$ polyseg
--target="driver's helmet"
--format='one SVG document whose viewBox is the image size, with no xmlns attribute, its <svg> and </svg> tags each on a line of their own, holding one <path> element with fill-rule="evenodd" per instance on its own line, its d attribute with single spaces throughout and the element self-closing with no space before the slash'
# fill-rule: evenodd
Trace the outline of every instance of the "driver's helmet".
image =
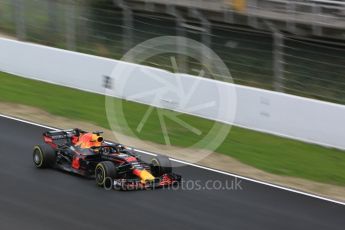
<svg viewBox="0 0 345 230">
<path fill-rule="evenodd" d="M 112 152 L 112 151 L 111 147 L 103 147 L 103 149 L 102 149 L 104 154 L 111 154 Z"/>
<path fill-rule="evenodd" d="M 98 148 L 92 148 L 92 151 L 97 154 L 100 153 L 100 149 Z"/>
<path fill-rule="evenodd" d="M 81 147 L 82 148 L 86 148 L 97 147 L 101 146 L 104 141 L 103 137 L 99 135 L 91 133 L 85 133 L 80 136 L 79 140 L 76 144 L 76 145 Z"/>
<path fill-rule="evenodd" d="M 116 150 L 119 152 L 123 151 L 125 148 L 123 145 L 119 144 L 120 145 L 116 145 Z"/>
</svg>

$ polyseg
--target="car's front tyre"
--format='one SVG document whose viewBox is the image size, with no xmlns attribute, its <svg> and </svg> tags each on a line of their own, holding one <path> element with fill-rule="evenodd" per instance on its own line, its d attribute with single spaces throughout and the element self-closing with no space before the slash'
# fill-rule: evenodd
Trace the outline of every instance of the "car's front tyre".
<svg viewBox="0 0 345 230">
<path fill-rule="evenodd" d="M 157 156 L 151 159 L 151 171 L 154 177 L 159 177 L 165 174 L 169 174 L 172 173 L 172 167 L 170 159 L 166 156 Z"/>
<path fill-rule="evenodd" d="M 112 186 L 113 180 L 116 176 L 117 175 L 117 171 L 115 166 L 112 162 L 108 161 L 104 161 L 97 164 L 95 170 L 95 177 L 96 183 L 98 186 L 102 186 L 108 188 L 109 188 Z"/>
</svg>

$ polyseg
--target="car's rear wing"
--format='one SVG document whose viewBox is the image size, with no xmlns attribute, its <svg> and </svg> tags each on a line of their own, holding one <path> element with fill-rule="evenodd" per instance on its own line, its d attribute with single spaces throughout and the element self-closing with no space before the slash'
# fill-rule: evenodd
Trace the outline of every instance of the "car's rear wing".
<svg viewBox="0 0 345 230">
<path fill-rule="evenodd" d="M 85 131 L 78 129 L 66 129 L 66 130 L 48 131 L 44 133 L 43 132 L 44 141 L 47 143 L 53 143 L 54 141 L 61 140 L 66 140 L 66 141 L 70 140 L 71 137 L 77 135 L 79 136 L 80 133 L 85 133 Z"/>
</svg>

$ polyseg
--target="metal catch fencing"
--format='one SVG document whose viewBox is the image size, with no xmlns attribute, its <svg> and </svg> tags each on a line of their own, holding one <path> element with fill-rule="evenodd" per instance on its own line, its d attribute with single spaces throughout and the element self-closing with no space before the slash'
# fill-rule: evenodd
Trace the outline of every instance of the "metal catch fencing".
<svg viewBox="0 0 345 230">
<path fill-rule="evenodd" d="M 272 24 L 268 23 L 269 32 L 245 27 L 238 27 L 231 24 L 208 21 L 199 11 L 191 11 L 188 17 L 181 15 L 175 7 L 168 7 L 166 11 L 161 13 L 133 11 L 124 1 L 117 1 L 108 5 L 101 3 L 97 4 L 91 1 L 80 5 L 78 1 L 68 0 L 53 1 L 45 0 L 26 1 L 22 0 L 0 0 L 0 33 L 17 39 L 90 54 L 112 58 L 119 59 L 131 48 L 148 39 L 160 36 L 171 35 L 183 36 L 194 39 L 203 43 L 211 48 L 221 57 L 228 67 L 235 83 L 293 94 L 338 103 L 345 104 L 345 45 L 339 42 L 309 38 L 283 33 L 276 29 Z M 178 61 L 181 65 L 180 71 L 196 75 L 201 63 L 187 57 L 181 57 Z M 173 71 L 169 54 L 158 57 L 154 57 L 142 64 L 148 65 Z M 210 74 L 205 76 L 226 81 L 229 80 Z"/>
</svg>

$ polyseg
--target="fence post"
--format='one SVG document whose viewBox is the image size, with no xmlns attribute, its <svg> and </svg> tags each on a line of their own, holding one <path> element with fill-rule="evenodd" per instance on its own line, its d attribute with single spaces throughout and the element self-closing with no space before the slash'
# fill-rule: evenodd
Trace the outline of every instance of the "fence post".
<svg viewBox="0 0 345 230">
<path fill-rule="evenodd" d="M 25 40 L 26 38 L 26 28 L 24 15 L 25 13 L 25 2 L 22 0 L 16 0 L 14 1 L 15 11 L 16 29 L 16 35 L 18 40 Z"/>
<path fill-rule="evenodd" d="M 132 11 L 125 1 L 123 0 L 114 0 L 114 4 L 121 8 L 123 13 L 123 19 L 122 23 L 123 29 L 123 39 L 122 37 L 123 45 L 123 54 L 124 54 L 129 51 L 132 47 L 133 43 L 133 15 Z"/>
<path fill-rule="evenodd" d="M 280 92 L 284 92 L 284 83 L 283 85 L 284 77 L 284 59 L 283 55 L 284 49 L 283 51 L 284 43 L 284 37 L 282 33 L 277 29 L 273 23 L 269 21 L 265 21 L 266 26 L 271 30 L 273 38 L 273 51 L 272 49 L 273 55 L 273 67 L 274 79 L 273 86 L 274 90 Z"/>
<path fill-rule="evenodd" d="M 70 0 L 69 3 L 71 4 L 66 4 L 66 46 L 68 50 L 76 50 L 76 35 L 75 14 L 76 13 L 75 8 L 76 8 L 75 4 L 75 0 Z"/>
<path fill-rule="evenodd" d="M 52 34 L 50 35 L 54 36 L 54 34 L 58 34 L 59 27 L 58 18 L 57 6 L 57 2 L 53 0 L 47 0 L 47 10 L 49 19 L 48 27 L 49 27 L 46 32 Z"/>
<path fill-rule="evenodd" d="M 258 28 L 258 20 L 257 16 L 249 15 L 247 18 L 248 21 L 248 25 L 254 28 Z M 251 0 L 249 7 L 252 11 L 257 12 L 260 10 L 258 2 L 258 0 Z M 244 9 L 246 9 L 245 7 Z"/>
<path fill-rule="evenodd" d="M 296 2 L 294 1 L 288 1 L 286 7 L 286 11 L 288 16 L 290 16 L 286 23 L 287 23 L 287 30 L 292 33 L 296 34 L 296 24 L 294 20 L 296 13 Z"/>
<path fill-rule="evenodd" d="M 177 11 L 175 6 L 171 5 L 170 4 L 167 8 L 167 14 L 171 15 L 175 17 L 176 24 L 175 25 L 176 35 L 179 37 L 186 37 L 186 31 L 184 28 L 185 20 L 183 16 Z M 176 45 L 178 56 L 178 60 L 177 58 L 179 71 L 183 73 L 187 73 L 188 71 L 188 65 L 187 61 L 186 50 L 187 44 L 183 44 L 184 40 L 177 39 L 177 43 Z"/>
<path fill-rule="evenodd" d="M 284 68 L 283 51 L 284 39 L 283 34 L 278 31 L 274 31 L 273 34 L 274 45 L 273 49 L 274 73 L 274 82 L 273 87 L 274 85 L 274 90 L 280 92 L 284 92 L 283 77 L 284 79 Z"/>
<path fill-rule="evenodd" d="M 192 15 L 198 19 L 201 23 L 201 29 L 202 27 L 201 34 L 201 40 L 203 45 L 207 47 L 211 48 L 211 36 L 210 38 L 211 30 L 211 24 L 206 18 L 206 17 L 201 14 L 198 10 L 194 9 L 191 10 Z M 208 64 L 208 57 L 206 49 L 202 50 L 202 64 L 205 66 L 209 65 Z"/>
<path fill-rule="evenodd" d="M 322 29 L 320 25 L 319 26 L 320 20 L 319 22 L 320 16 L 322 13 L 321 8 L 319 4 L 313 3 L 312 8 L 312 12 L 314 16 L 314 18 L 312 27 L 313 31 L 313 34 L 318 36 L 322 36 Z"/>
</svg>

